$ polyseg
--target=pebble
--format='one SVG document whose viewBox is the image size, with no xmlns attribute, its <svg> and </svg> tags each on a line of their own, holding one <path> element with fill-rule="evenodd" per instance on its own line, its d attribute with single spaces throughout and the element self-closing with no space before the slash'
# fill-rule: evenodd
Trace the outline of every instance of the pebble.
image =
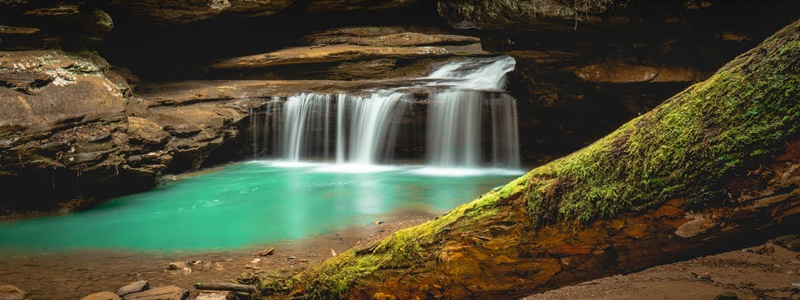
<svg viewBox="0 0 800 300">
<path fill-rule="evenodd" d="M 792 286 L 795 287 L 799 287 L 800 289 L 800 283 L 792 283 Z"/>
<path fill-rule="evenodd" d="M 194 260 L 189 263 L 191 265 L 199 265 L 204 263 L 204 261 L 200 260 Z"/>
<path fill-rule="evenodd" d="M 274 248 L 273 247 L 269 247 L 265 249 L 258 253 L 259 256 L 268 256 L 273 254 L 274 250 Z"/>
<path fill-rule="evenodd" d="M 187 267 L 187 264 L 184 262 L 171 262 L 170 264 L 169 262 L 168 268 L 171 270 L 181 270 Z"/>
<path fill-rule="evenodd" d="M 258 263 L 262 260 L 260 259 L 256 258 L 252 260 L 251 263 L 254 264 Z"/>
<path fill-rule="evenodd" d="M 143 280 L 139 281 L 133 282 L 125 286 L 120 288 L 116 293 L 117 295 L 122 296 L 132 293 L 140 292 L 149 289 L 149 282 L 146 280 Z"/>
</svg>

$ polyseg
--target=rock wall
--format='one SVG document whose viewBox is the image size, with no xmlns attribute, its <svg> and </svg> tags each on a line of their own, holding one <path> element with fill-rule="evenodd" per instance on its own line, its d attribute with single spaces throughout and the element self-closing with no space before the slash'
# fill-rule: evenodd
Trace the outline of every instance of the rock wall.
<svg viewBox="0 0 800 300">
<path fill-rule="evenodd" d="M 576 150 L 691 84 L 706 78 L 713 70 L 800 15 L 797 1 L 761 1 L 715 2 L 691 0 L 660 1 L 460 0 L 357 0 L 339 1 L 309 0 L 253 1 L 234 0 L 124 1 L 0 0 L 0 187 L 10 195 L 0 202 L 0 214 L 88 207 L 100 200 L 153 187 L 162 174 L 183 172 L 251 156 L 249 112 L 275 96 L 285 97 L 298 92 L 358 92 L 369 87 L 392 86 L 396 82 L 376 80 L 422 76 L 434 65 L 467 56 L 507 54 L 517 59 L 517 69 L 510 77 L 510 87 L 518 101 L 523 160 L 535 165 Z M 417 156 L 419 148 L 403 150 Z"/>
</svg>

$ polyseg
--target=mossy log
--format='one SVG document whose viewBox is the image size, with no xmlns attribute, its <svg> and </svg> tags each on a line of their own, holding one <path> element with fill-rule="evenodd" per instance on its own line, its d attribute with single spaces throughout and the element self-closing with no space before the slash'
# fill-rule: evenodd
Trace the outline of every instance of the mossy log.
<svg viewBox="0 0 800 300">
<path fill-rule="evenodd" d="M 521 296 L 608 275 L 631 272 L 678 259 L 732 249 L 766 239 L 778 230 L 800 224 L 800 35 L 800 21 L 786 27 L 754 49 L 736 58 L 704 82 L 692 86 L 643 116 L 634 119 L 606 137 L 577 152 L 533 170 L 505 186 L 422 225 L 402 230 L 366 248 L 350 250 L 312 267 L 283 283 L 262 283 L 261 290 L 278 296 L 314 299 L 516 299 Z"/>
</svg>

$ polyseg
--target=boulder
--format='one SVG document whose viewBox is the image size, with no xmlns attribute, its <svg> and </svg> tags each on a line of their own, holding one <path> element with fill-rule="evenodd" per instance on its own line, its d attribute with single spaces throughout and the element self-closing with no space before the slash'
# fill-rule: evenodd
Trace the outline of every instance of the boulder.
<svg viewBox="0 0 800 300">
<path fill-rule="evenodd" d="M 0 300 L 22 300 L 26 298 L 27 293 L 12 285 L 0 285 Z"/>
<path fill-rule="evenodd" d="M 149 282 L 146 280 L 141 280 L 129 284 L 121 288 L 115 293 L 120 296 L 124 296 L 128 294 L 139 292 L 149 289 Z"/>
<path fill-rule="evenodd" d="M 107 291 L 103 291 L 105 292 L 102 292 L 91 294 L 80 299 L 83 300 L 121 300 L 120 296 L 112 292 Z"/>
<path fill-rule="evenodd" d="M 187 298 L 189 294 L 187 290 L 181 288 L 173 285 L 168 286 L 158 287 L 152 289 L 140 292 L 134 293 L 129 294 L 124 296 L 124 300 L 182 300 Z"/>
</svg>

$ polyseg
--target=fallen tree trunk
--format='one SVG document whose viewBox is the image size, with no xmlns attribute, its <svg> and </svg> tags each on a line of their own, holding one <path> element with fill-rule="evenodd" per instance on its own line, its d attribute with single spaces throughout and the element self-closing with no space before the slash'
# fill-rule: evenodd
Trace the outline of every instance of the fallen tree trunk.
<svg viewBox="0 0 800 300">
<path fill-rule="evenodd" d="M 727 250 L 770 237 L 772 229 L 796 226 L 800 217 L 800 37 L 800 21 L 785 28 L 754 49 L 736 58 L 705 82 L 694 85 L 643 116 L 634 119 L 606 137 L 573 154 L 536 169 L 506 185 L 425 224 L 402 230 L 367 248 L 350 250 L 315 266 L 288 281 L 261 283 L 262 292 L 307 299 L 515 299 L 525 295 L 612 274 L 626 273 L 686 257 Z"/>
</svg>

